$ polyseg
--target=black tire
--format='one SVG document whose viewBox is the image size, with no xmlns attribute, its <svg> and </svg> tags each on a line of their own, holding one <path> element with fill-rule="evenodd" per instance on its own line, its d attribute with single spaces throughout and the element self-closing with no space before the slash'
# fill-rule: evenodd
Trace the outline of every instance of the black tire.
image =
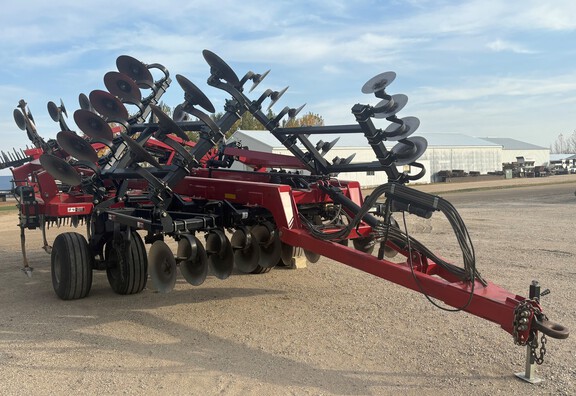
<svg viewBox="0 0 576 396">
<path fill-rule="evenodd" d="M 254 274 L 262 274 L 270 272 L 273 267 L 265 267 L 258 265 L 254 270 L 249 273 Z"/>
<path fill-rule="evenodd" d="M 64 300 L 70 300 L 84 298 L 90 293 L 92 282 L 93 257 L 91 253 L 87 242 L 84 236 L 74 232 L 67 232 L 58 235 L 53 244 L 51 255 L 51 270 L 53 287 L 58 297 Z"/>
<path fill-rule="evenodd" d="M 145 247 L 141 237 L 137 232 L 132 231 L 130 235 L 130 240 L 129 247 L 122 249 L 122 244 L 116 245 L 112 240 L 107 243 L 105 247 L 105 258 L 107 265 L 106 271 L 109 284 L 115 293 L 123 295 L 135 294 L 142 291 L 146 285 L 148 273 L 147 272 L 148 265 Z"/>
</svg>

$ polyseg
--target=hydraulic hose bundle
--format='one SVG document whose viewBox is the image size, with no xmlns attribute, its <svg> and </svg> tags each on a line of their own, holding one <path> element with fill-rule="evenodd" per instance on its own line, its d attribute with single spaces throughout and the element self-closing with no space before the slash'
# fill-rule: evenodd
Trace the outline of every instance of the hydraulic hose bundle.
<svg viewBox="0 0 576 396">
<path fill-rule="evenodd" d="M 351 216 L 347 225 L 335 231 L 325 232 L 319 227 L 303 217 L 301 217 L 312 234 L 319 239 L 330 240 L 338 240 L 345 239 L 364 221 L 371 225 L 373 232 L 372 236 L 382 243 L 389 241 L 400 247 L 410 247 L 419 252 L 432 261 L 464 281 L 470 281 L 476 279 L 486 285 L 476 268 L 474 248 L 470 236 L 462 219 L 452 204 L 443 198 L 415 190 L 397 183 L 388 183 L 378 187 L 366 199 L 361 207 L 353 204 L 335 188 L 331 186 L 323 186 L 323 190 L 328 193 L 335 202 L 343 205 L 355 214 Z M 441 211 L 448 220 L 458 241 L 463 257 L 463 267 L 459 267 L 444 260 L 436 255 L 417 240 L 402 231 L 392 223 L 391 212 L 406 212 L 429 219 L 434 211 Z M 378 221 L 370 213 L 375 206 L 378 213 L 384 216 L 385 221 Z M 385 203 L 378 203 L 378 199 L 383 195 L 387 196 Z"/>
</svg>

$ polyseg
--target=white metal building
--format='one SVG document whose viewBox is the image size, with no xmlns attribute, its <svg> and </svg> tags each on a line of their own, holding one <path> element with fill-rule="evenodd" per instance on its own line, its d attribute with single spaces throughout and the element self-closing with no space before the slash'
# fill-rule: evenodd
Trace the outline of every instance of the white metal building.
<svg viewBox="0 0 576 396">
<path fill-rule="evenodd" d="M 550 154 L 550 162 L 549 166 L 554 172 L 561 173 L 567 172 L 570 173 L 576 173 L 576 154 L 561 154 L 555 153 L 557 154 Z"/>
<path fill-rule="evenodd" d="M 550 164 L 551 166 L 556 165 L 558 165 L 564 168 L 572 167 L 572 166 L 576 165 L 576 154 L 572 154 L 568 153 L 570 154 L 550 154 Z"/>
<path fill-rule="evenodd" d="M 425 183 L 436 182 L 441 180 L 437 174 L 441 171 L 462 170 L 466 172 L 477 172 L 481 174 L 492 172 L 502 171 L 502 163 L 515 162 L 517 157 L 523 157 L 527 160 L 535 161 L 536 166 L 548 164 L 550 158 L 549 149 L 507 138 L 477 138 L 461 134 L 447 133 L 420 133 L 416 132 L 414 136 L 423 136 L 428 142 L 428 148 L 418 161 L 426 167 L 426 175 L 417 183 Z M 376 161 L 375 155 L 364 136 L 357 134 L 326 135 L 320 134 L 309 137 L 314 144 L 321 140 L 328 142 L 339 137 L 338 142 L 325 157 L 330 161 L 337 156 L 345 159 L 352 154 L 356 154 L 352 163 Z M 254 150 L 279 154 L 290 155 L 289 151 L 268 131 L 246 131 L 242 130 L 235 133 L 234 139 Z M 340 173 L 339 178 L 343 180 L 358 180 L 363 187 L 377 186 L 388 181 L 385 172 L 376 172 L 372 175 L 365 172 Z M 399 167 L 399 171 L 410 171 L 409 167 Z M 394 142 L 390 142 L 389 149 L 393 146 Z M 414 169 L 413 175 L 420 170 Z"/>
<path fill-rule="evenodd" d="M 331 134 L 321 134 L 309 137 L 312 143 L 316 144 L 319 141 L 330 142 L 339 137 L 339 139 L 335 146 L 327 153 L 325 158 L 330 162 L 336 157 L 346 158 L 355 153 L 352 163 L 371 162 L 376 161 L 375 155 L 364 136 L 359 134 L 343 134 L 339 135 Z M 268 131 L 251 131 L 239 130 L 233 135 L 233 139 L 239 141 L 250 149 L 253 150 L 277 154 L 292 155 L 289 150 L 285 147 Z M 387 177 L 385 172 L 342 172 L 337 177 L 342 180 L 355 180 L 359 182 L 362 187 L 378 186 L 387 182 Z M 430 174 L 428 171 L 428 163 L 425 161 L 418 161 L 423 163 L 427 170 L 426 175 L 418 182 L 425 183 L 431 183 Z M 413 174 L 419 173 L 420 169 L 414 169 Z M 405 171 L 403 167 L 399 167 L 399 171 Z"/>
<path fill-rule="evenodd" d="M 482 138 L 482 139 L 502 146 L 502 163 L 509 163 L 516 162 L 518 157 L 524 157 L 525 160 L 534 161 L 534 166 L 548 166 L 550 161 L 550 149 L 513 139 L 509 138 L 488 138 Z"/>
<path fill-rule="evenodd" d="M 462 170 L 466 172 L 477 172 L 484 174 L 502 170 L 502 145 L 462 134 L 446 133 L 425 133 L 419 134 L 415 134 L 422 136 L 428 140 L 428 149 L 421 158 L 420 160 L 427 160 L 429 164 L 428 170 L 431 176 L 431 181 L 435 182 L 441 179 L 436 175 L 441 171 Z"/>
</svg>

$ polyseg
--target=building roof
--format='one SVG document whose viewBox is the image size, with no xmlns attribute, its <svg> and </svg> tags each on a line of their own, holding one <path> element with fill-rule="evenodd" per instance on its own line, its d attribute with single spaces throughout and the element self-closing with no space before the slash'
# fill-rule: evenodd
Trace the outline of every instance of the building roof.
<svg viewBox="0 0 576 396">
<path fill-rule="evenodd" d="M 550 154 L 550 160 L 553 161 L 571 160 L 576 159 L 576 154 L 567 153 L 561 154 L 563 153 L 559 154 Z"/>
<path fill-rule="evenodd" d="M 272 148 L 282 147 L 282 145 L 271 133 L 266 130 L 238 130 L 232 135 L 232 139 L 236 141 L 240 141 L 244 144 L 249 146 L 255 140 L 263 144 Z"/>
<path fill-rule="evenodd" d="M 418 131 L 412 136 L 423 136 L 428 142 L 428 147 L 474 147 L 493 148 L 502 146 L 500 144 L 461 134 L 451 133 L 419 133 Z M 320 135 L 310 137 L 311 142 L 315 143 L 322 139 L 325 142 L 329 142 L 339 137 L 336 147 L 361 148 L 368 148 L 369 144 L 365 137 L 358 134 L 318 134 Z M 233 135 L 235 140 L 239 140 L 250 146 L 251 141 L 255 140 L 271 148 L 280 148 L 284 146 L 268 131 L 256 130 L 239 130 Z M 391 142 L 391 146 L 395 144 Z"/>
<path fill-rule="evenodd" d="M 481 139 L 501 145 L 504 150 L 547 150 L 548 148 L 531 144 L 526 142 L 521 141 L 509 138 L 500 138 L 486 137 Z"/>
<path fill-rule="evenodd" d="M 462 147 L 500 147 L 501 144 L 492 142 L 462 134 L 454 133 L 420 133 L 416 132 L 415 135 L 422 136 L 428 140 L 428 145 L 434 147 L 453 147 L 457 146 Z"/>
</svg>

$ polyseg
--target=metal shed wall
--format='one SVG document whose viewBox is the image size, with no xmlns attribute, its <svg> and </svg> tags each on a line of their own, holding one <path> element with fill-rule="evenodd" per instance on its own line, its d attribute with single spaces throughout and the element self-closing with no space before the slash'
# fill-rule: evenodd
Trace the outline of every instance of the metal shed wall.
<svg viewBox="0 0 576 396">
<path fill-rule="evenodd" d="M 326 157 L 329 162 L 337 156 L 341 158 L 346 158 L 354 152 L 356 155 L 351 163 L 372 162 L 376 160 L 373 150 L 369 147 L 344 147 L 340 148 L 334 147 Z M 358 181 L 362 187 L 375 187 L 385 183 L 388 181 L 385 171 L 379 171 L 371 175 L 366 172 L 343 172 L 338 175 L 338 179 L 343 180 L 351 180 Z M 427 171 L 423 178 L 417 181 L 420 183 L 430 183 L 430 173 L 428 172 L 429 166 L 428 161 L 422 163 Z M 276 154 L 292 155 L 285 147 L 281 148 L 273 148 L 272 152 Z M 411 175 L 419 172 L 419 169 L 407 169 Z M 398 167 L 398 171 L 404 172 L 404 167 Z"/>
<path fill-rule="evenodd" d="M 519 150 L 512 150 L 504 149 L 502 152 L 502 162 L 507 163 L 516 162 L 518 157 L 523 157 L 527 160 L 533 160 L 535 166 L 545 166 L 549 165 L 550 159 L 550 149 Z"/>
<path fill-rule="evenodd" d="M 377 161 L 372 149 L 366 142 L 364 137 L 341 136 L 339 142 L 327 154 L 325 158 L 330 162 L 336 157 L 346 158 L 355 153 L 352 163 L 369 162 Z M 234 135 L 234 139 L 239 140 L 246 146 L 253 150 L 268 152 L 276 154 L 291 155 L 291 153 L 271 134 L 264 131 L 247 131 L 239 130 Z M 370 175 L 365 172 L 343 172 L 338 175 L 339 180 L 354 180 L 359 182 L 362 187 L 374 187 L 388 182 L 386 172 L 382 171 Z M 419 183 L 431 183 L 428 161 L 418 161 L 423 163 L 427 171 L 423 178 L 417 181 Z M 330 141 L 339 136 L 326 134 L 324 135 L 319 135 L 312 140 L 314 143 L 319 140 Z M 408 170 L 410 174 L 414 174 L 418 173 L 419 169 L 414 168 Z M 404 167 L 398 167 L 399 171 L 404 171 Z M 365 144 L 364 146 L 358 146 L 358 143 Z"/>
<path fill-rule="evenodd" d="M 523 157 L 528 160 L 534 161 L 535 166 L 544 166 L 549 165 L 550 159 L 550 149 L 545 147 L 539 146 L 529 143 L 510 138 L 494 137 L 485 137 L 487 138 L 482 138 L 483 140 L 501 145 L 503 149 L 502 156 L 502 162 L 507 163 L 516 162 L 518 157 Z"/>
<path fill-rule="evenodd" d="M 430 146 L 420 159 L 429 161 L 430 166 L 426 169 L 430 172 L 432 182 L 436 182 L 441 181 L 437 174 L 441 171 L 446 170 L 463 170 L 467 172 L 474 171 L 484 174 L 491 172 L 502 170 L 502 152 L 501 147 L 497 146 L 491 147 L 443 147 Z"/>
<path fill-rule="evenodd" d="M 467 172 L 474 171 L 484 174 L 502 170 L 502 145 L 481 139 L 460 134 L 444 133 L 415 133 L 426 138 L 429 144 L 426 152 L 417 160 L 426 166 L 426 175 L 417 183 L 426 183 L 440 181 L 438 172 L 444 170 L 463 170 Z M 321 135 L 315 136 L 311 139 L 314 143 L 319 140 L 330 141 L 336 137 L 341 138 L 325 157 L 330 161 L 337 156 L 345 158 L 351 154 L 356 153 L 353 163 L 362 162 L 371 162 L 376 160 L 374 153 L 363 136 L 344 135 Z M 263 131 L 238 131 L 234 136 L 244 144 L 255 150 L 284 154 L 290 154 L 288 150 L 270 133 Z M 357 180 L 365 187 L 380 185 L 388 181 L 385 172 L 378 172 L 374 175 L 368 175 L 364 172 L 340 173 L 339 178 L 343 180 Z M 386 147 L 391 148 L 395 142 L 390 142 Z M 403 166 L 398 168 L 403 172 Z"/>
</svg>

